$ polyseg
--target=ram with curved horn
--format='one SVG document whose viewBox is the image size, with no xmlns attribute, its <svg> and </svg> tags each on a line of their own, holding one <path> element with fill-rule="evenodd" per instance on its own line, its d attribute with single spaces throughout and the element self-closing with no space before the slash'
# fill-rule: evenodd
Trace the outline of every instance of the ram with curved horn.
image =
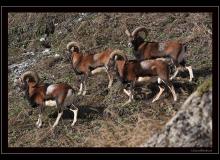
<svg viewBox="0 0 220 160">
<path fill-rule="evenodd" d="M 133 97 L 134 87 L 135 87 L 137 83 L 142 82 L 148 82 L 148 83 L 152 81 L 156 78 L 158 79 L 158 85 L 160 90 L 153 100 L 152 102 L 153 102 L 157 101 L 165 89 L 165 86 L 167 86 L 171 92 L 173 96 L 174 101 L 178 100 L 177 99 L 177 98 L 174 87 L 169 79 L 169 70 L 168 63 L 164 60 L 160 60 L 156 59 L 152 60 L 140 60 L 142 61 L 134 60 L 130 60 L 124 59 L 122 55 L 121 57 L 112 57 L 109 62 L 109 67 L 112 71 L 116 71 L 116 73 L 123 84 L 130 84 L 130 86 L 129 90 L 124 89 L 124 93 L 128 95 L 129 96 L 129 100 L 123 105 L 125 105 L 133 101 Z"/>
<path fill-rule="evenodd" d="M 136 58 L 136 59 L 140 60 L 165 57 L 170 59 L 174 65 L 175 69 L 175 70 L 174 74 L 170 77 L 171 80 L 176 77 L 179 71 L 183 69 L 187 69 L 189 73 L 190 78 L 189 80 L 190 82 L 194 78 L 193 71 L 191 66 L 186 66 L 186 61 L 185 59 L 187 51 L 187 47 L 186 44 L 179 43 L 178 41 L 157 42 L 149 42 L 144 40 L 139 34 L 142 30 L 145 34 L 146 37 L 148 32 L 147 28 L 142 26 L 143 27 L 137 27 L 131 34 L 127 29 L 125 32 L 128 37 L 128 47 L 133 48 L 133 53 Z"/>
<path fill-rule="evenodd" d="M 87 91 L 86 83 L 88 78 L 88 76 L 93 75 L 100 72 L 106 72 L 108 76 L 109 81 L 108 86 L 108 88 L 111 88 L 113 81 L 113 75 L 108 72 L 108 68 L 107 65 L 109 61 L 109 59 L 114 55 L 119 53 L 117 53 L 117 49 L 115 50 L 113 50 L 109 48 L 99 53 L 91 54 L 84 54 L 80 52 L 79 45 L 77 42 L 73 41 L 67 44 L 67 49 L 70 54 L 71 54 L 71 61 L 72 67 L 75 72 L 77 75 L 81 75 L 80 82 L 80 88 L 78 94 L 79 95 L 85 95 Z"/>
<path fill-rule="evenodd" d="M 14 80 L 15 85 L 19 87 L 22 91 L 24 91 L 25 96 L 29 102 L 32 107 L 38 107 L 39 111 L 39 116 L 36 125 L 39 129 L 42 125 L 42 112 L 44 107 L 47 106 L 56 106 L 58 113 L 58 114 L 57 118 L 52 127 L 53 128 L 57 125 L 63 113 L 64 108 L 67 107 L 74 113 L 74 119 L 71 125 L 72 126 L 74 125 L 77 119 L 77 114 L 78 110 L 72 103 L 74 96 L 75 90 L 69 85 L 65 83 L 49 84 L 40 82 L 40 79 L 38 75 L 35 71 L 28 71 L 24 73 L 19 77 Z M 73 108 L 75 109 L 71 109 L 71 106 L 75 107 Z"/>
<path fill-rule="evenodd" d="M 40 79 L 36 73 L 32 71 L 28 71 L 24 73 L 20 78 L 21 81 L 24 82 L 28 81 L 29 83 L 32 82 L 31 84 L 34 86 L 35 86 L 39 83 Z"/>
<path fill-rule="evenodd" d="M 143 31 L 145 34 L 146 37 L 148 33 L 148 32 L 146 28 L 144 27 L 139 27 L 137 28 L 133 31 L 131 35 L 135 37 L 136 37 L 139 32 Z"/>
</svg>

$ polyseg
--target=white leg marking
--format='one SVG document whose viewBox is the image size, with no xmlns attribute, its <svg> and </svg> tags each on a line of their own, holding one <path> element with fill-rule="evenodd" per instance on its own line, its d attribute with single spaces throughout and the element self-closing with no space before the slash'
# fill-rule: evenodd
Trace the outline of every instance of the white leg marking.
<svg viewBox="0 0 220 160">
<path fill-rule="evenodd" d="M 123 90 L 125 94 L 127 94 L 130 98 L 131 92 L 129 89 L 128 91 L 125 89 Z"/>
<path fill-rule="evenodd" d="M 37 128 L 40 128 L 42 125 L 42 118 L 41 120 L 42 115 L 40 114 L 39 113 L 38 121 L 36 123 Z"/>
<path fill-rule="evenodd" d="M 177 67 L 175 72 L 170 79 L 170 80 L 174 79 L 177 75 L 179 71 L 179 67 Z"/>
<path fill-rule="evenodd" d="M 82 95 L 86 95 L 86 92 L 88 91 L 84 90 L 82 94 Z"/>
<path fill-rule="evenodd" d="M 99 67 L 91 71 L 92 76 L 93 75 L 100 72 L 106 72 L 106 68 L 104 67 Z"/>
<path fill-rule="evenodd" d="M 72 110 L 74 109 L 70 109 L 74 114 L 74 119 L 71 125 L 72 126 L 74 126 L 75 122 L 76 124 L 77 119 L 78 109 Z"/>
<path fill-rule="evenodd" d="M 130 99 L 121 106 L 124 106 L 132 102 L 132 100 Z"/>
<path fill-rule="evenodd" d="M 59 112 L 56 120 L 52 127 L 53 128 L 57 125 L 63 113 L 62 111 L 60 114 Z"/>
<path fill-rule="evenodd" d="M 194 77 L 193 73 L 192 68 L 191 66 L 187 66 L 189 67 L 184 67 L 189 71 L 190 77 L 190 81 L 189 79 L 190 83 Z"/>
<path fill-rule="evenodd" d="M 130 90 L 127 91 L 126 89 L 123 90 L 125 94 L 126 93 L 129 97 L 129 100 L 122 105 L 123 106 L 124 106 L 132 102 L 133 98 L 134 98 Z"/>
<path fill-rule="evenodd" d="M 87 91 L 86 85 L 84 85 L 84 90 L 82 94 L 83 95 L 85 95 Z"/>
<path fill-rule="evenodd" d="M 161 84 L 162 81 L 161 78 L 158 78 L 158 84 Z"/>
<path fill-rule="evenodd" d="M 36 123 L 37 128 L 40 121 L 39 117 Z"/>
<path fill-rule="evenodd" d="M 158 100 L 161 95 L 165 89 L 159 86 L 160 91 L 159 92 L 153 100 L 152 103 Z"/>
<path fill-rule="evenodd" d="M 177 98 L 174 87 L 173 86 L 172 84 L 171 88 L 169 85 L 168 87 L 170 90 L 173 96 L 175 102 L 176 100 L 177 102 Z"/>
<path fill-rule="evenodd" d="M 113 81 L 113 77 L 112 79 L 110 75 L 107 71 L 106 69 L 107 74 L 109 79 L 108 88 L 111 88 Z"/>
<path fill-rule="evenodd" d="M 131 100 L 131 102 L 134 98 L 134 97 L 131 93 L 131 97 L 130 95 L 129 100 Z"/>
<path fill-rule="evenodd" d="M 138 77 L 138 80 L 136 81 L 141 82 L 148 81 L 152 78 L 150 77 Z"/>
<path fill-rule="evenodd" d="M 109 78 L 109 81 L 108 88 L 111 88 L 112 84 L 113 84 L 113 80 Z"/>
<path fill-rule="evenodd" d="M 79 95 L 81 95 L 83 87 L 83 85 L 84 84 L 80 83 L 80 88 L 78 94 Z"/>
</svg>

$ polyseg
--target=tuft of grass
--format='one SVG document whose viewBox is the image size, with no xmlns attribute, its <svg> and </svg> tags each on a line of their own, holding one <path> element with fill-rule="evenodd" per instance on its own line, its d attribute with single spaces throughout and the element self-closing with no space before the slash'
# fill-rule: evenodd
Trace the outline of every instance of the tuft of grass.
<svg viewBox="0 0 220 160">
<path fill-rule="evenodd" d="M 200 96 L 201 96 L 210 89 L 211 86 L 212 88 L 212 78 L 209 78 L 211 79 L 206 80 L 198 87 L 197 91 L 199 95 Z"/>
</svg>

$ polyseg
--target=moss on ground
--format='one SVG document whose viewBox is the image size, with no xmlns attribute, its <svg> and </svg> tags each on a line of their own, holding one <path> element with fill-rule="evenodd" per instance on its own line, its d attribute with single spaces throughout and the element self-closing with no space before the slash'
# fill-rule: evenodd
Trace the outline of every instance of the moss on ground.
<svg viewBox="0 0 220 160">
<path fill-rule="evenodd" d="M 211 78 L 207 80 L 205 80 L 197 89 L 197 93 L 198 91 L 199 96 L 201 96 L 206 92 L 210 90 L 211 87 L 212 89 L 212 78 Z"/>
</svg>

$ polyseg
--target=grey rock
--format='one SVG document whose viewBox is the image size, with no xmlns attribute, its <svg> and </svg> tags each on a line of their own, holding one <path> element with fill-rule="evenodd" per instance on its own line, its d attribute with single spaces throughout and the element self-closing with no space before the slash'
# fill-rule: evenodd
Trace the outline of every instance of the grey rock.
<svg viewBox="0 0 220 160">
<path fill-rule="evenodd" d="M 212 147 L 212 91 L 210 88 L 209 91 L 205 93 L 200 97 L 196 91 L 190 96 L 188 98 L 177 113 L 165 126 L 160 133 L 155 134 L 143 144 L 142 143 L 141 147 Z"/>
</svg>

